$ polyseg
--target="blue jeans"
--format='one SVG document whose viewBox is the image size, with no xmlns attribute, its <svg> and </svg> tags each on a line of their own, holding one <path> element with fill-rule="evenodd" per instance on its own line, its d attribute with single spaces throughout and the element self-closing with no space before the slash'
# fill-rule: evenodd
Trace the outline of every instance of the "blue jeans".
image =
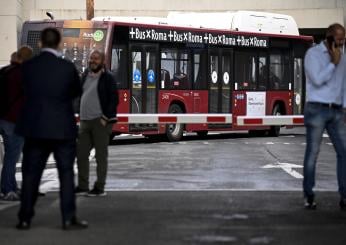
<svg viewBox="0 0 346 245">
<path fill-rule="evenodd" d="M 3 165 L 1 173 L 1 192 L 6 195 L 7 193 L 12 191 L 17 192 L 17 183 L 15 178 L 16 168 L 16 164 L 19 159 L 22 149 L 24 141 L 22 137 L 17 135 L 14 131 L 15 127 L 15 124 L 4 120 L 0 120 L 0 133 L 2 136 L 4 143 L 4 154 Z"/>
<path fill-rule="evenodd" d="M 342 198 L 346 198 L 346 133 L 345 116 L 342 109 L 331 108 L 319 104 L 307 103 L 305 109 L 305 113 L 304 117 L 306 129 L 306 142 L 307 142 L 304 160 L 304 173 L 303 188 L 305 197 L 308 196 L 314 196 L 313 188 L 315 185 L 315 173 L 316 163 L 324 130 L 326 129 L 337 155 L 337 171 L 338 189 Z"/>
</svg>

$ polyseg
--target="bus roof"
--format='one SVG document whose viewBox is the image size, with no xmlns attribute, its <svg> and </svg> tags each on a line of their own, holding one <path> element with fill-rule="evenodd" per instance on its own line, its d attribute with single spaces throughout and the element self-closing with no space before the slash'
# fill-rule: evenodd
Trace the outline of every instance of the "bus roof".
<svg viewBox="0 0 346 245">
<path fill-rule="evenodd" d="M 136 27 L 147 28 L 168 29 L 172 30 L 191 31 L 202 32 L 200 33 L 206 32 L 217 33 L 221 34 L 244 35 L 260 36 L 267 37 L 285 38 L 294 39 L 298 39 L 308 41 L 313 41 L 313 37 L 311 36 L 298 35 L 278 34 L 273 34 L 261 32 L 249 32 L 233 30 L 220 29 L 210 28 L 205 28 L 199 27 L 201 28 L 193 27 L 181 26 L 165 24 L 159 23 L 161 24 L 157 24 L 138 22 L 128 22 L 109 20 L 104 19 L 102 22 L 99 20 L 93 20 L 94 23 L 98 23 L 100 25 L 105 24 L 109 24 L 117 26 Z"/>
<path fill-rule="evenodd" d="M 95 21 L 102 21 L 119 22 L 158 25 L 166 25 L 179 27 L 196 28 L 210 29 L 258 33 L 299 36 L 298 26 L 292 16 L 272 13 L 249 11 L 238 11 L 236 12 L 219 12 L 211 13 L 179 12 L 170 12 L 166 18 L 156 17 L 96 17 L 92 19 Z"/>
</svg>

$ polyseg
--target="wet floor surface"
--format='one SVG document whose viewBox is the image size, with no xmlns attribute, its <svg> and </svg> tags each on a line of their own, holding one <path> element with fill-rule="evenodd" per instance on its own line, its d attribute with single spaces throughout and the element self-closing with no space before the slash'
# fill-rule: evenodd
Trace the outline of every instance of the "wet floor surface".
<svg viewBox="0 0 346 245">
<path fill-rule="evenodd" d="M 15 231 L 17 207 L 8 208 L 5 212 L 0 210 L 0 236 L 2 245 L 9 244 L 146 244 L 150 245 L 175 244 L 293 244 L 346 244 L 346 211 L 340 211 L 338 207 L 338 196 L 332 192 L 317 192 L 318 209 L 313 211 L 304 209 L 300 193 L 296 192 L 226 191 L 172 191 L 156 192 L 136 191 L 130 192 L 109 192 L 106 197 L 93 198 L 87 197 L 78 197 L 79 216 L 89 221 L 90 225 L 89 229 L 81 231 L 62 231 L 60 227 L 59 203 L 57 193 L 50 193 L 45 197 L 39 199 L 36 216 L 29 231 Z"/>
<path fill-rule="evenodd" d="M 189 135 L 179 142 L 165 142 L 148 140 L 142 137 L 134 136 L 118 137 L 109 148 L 109 165 L 106 189 L 109 194 L 104 198 L 78 197 L 78 214 L 90 222 L 90 228 L 85 231 L 63 232 L 60 226 L 59 201 L 57 192 L 59 184 L 53 158 L 50 158 L 39 189 L 48 192 L 46 196 L 39 199 L 37 206 L 37 213 L 30 231 L 19 232 L 14 229 L 19 204 L 0 201 L 0 244 L 142 244 L 154 245 L 179 244 L 327 244 L 346 244 L 346 213 L 339 210 L 336 178 L 335 153 L 328 137 L 324 135 L 317 167 L 316 182 L 318 209 L 314 211 L 304 210 L 302 196 L 302 167 L 305 148 L 305 139 L 304 128 L 284 131 L 280 137 L 250 137 L 245 133 L 212 134 L 203 139 Z M 91 166 L 90 187 L 95 179 L 95 151 L 90 155 Z M 20 163 L 17 165 L 17 180 L 21 179 Z"/>
</svg>

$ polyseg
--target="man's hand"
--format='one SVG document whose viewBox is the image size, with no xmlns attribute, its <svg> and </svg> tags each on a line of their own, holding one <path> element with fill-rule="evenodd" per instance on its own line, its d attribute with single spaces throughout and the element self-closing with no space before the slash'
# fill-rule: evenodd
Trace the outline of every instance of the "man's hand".
<svg viewBox="0 0 346 245">
<path fill-rule="evenodd" d="M 328 50 L 331 57 L 331 62 L 335 64 L 336 66 L 340 61 L 341 57 L 341 53 L 340 49 L 335 46 L 335 44 L 333 44 L 329 50 Z"/>
<path fill-rule="evenodd" d="M 100 121 L 101 125 L 105 127 L 107 125 L 107 121 L 105 119 L 101 118 L 100 117 Z"/>
</svg>

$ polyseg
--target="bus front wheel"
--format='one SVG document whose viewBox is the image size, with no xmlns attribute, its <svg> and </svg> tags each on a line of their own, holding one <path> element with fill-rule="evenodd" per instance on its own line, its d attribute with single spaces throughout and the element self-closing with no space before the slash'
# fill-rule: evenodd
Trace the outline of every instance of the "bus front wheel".
<svg viewBox="0 0 346 245">
<path fill-rule="evenodd" d="M 167 124 L 166 127 L 166 135 L 169 141 L 171 142 L 178 141 L 182 138 L 184 129 L 183 124 Z M 169 108 L 168 113 L 179 113 L 179 114 L 183 113 L 183 111 L 180 106 L 176 104 L 172 104 Z"/>
</svg>

